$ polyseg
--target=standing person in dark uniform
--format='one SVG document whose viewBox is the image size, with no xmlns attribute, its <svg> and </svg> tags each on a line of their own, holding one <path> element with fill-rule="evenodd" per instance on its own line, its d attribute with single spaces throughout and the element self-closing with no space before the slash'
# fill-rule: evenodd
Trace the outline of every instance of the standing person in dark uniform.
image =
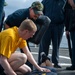
<svg viewBox="0 0 75 75">
<path fill-rule="evenodd" d="M 28 18 L 31 19 L 37 24 L 37 23 L 40 24 L 41 20 L 39 18 L 39 20 L 36 19 L 40 16 L 43 15 L 43 12 L 42 13 L 43 9 L 43 4 L 38 1 L 34 1 L 36 2 L 33 2 L 31 6 L 28 8 L 24 9 L 20 9 L 16 11 L 10 15 L 9 15 L 5 21 L 5 29 L 10 28 L 8 27 L 13 27 L 15 24 L 18 28 L 20 24 L 24 19 Z M 43 21 L 44 23 L 47 19 L 48 22 L 48 19 L 45 15 L 44 17 L 42 16 L 42 18 L 40 18 L 45 20 Z M 29 63 L 27 64 L 31 66 L 32 69 L 32 65 Z M 46 23 L 48 23 L 47 21 Z M 28 43 L 28 41 L 26 42 Z M 28 46 L 29 46 L 30 45 L 28 45 Z M 29 50 L 30 50 L 30 49 L 29 48 Z"/>
<path fill-rule="evenodd" d="M 71 38 L 69 30 L 69 26 L 70 16 L 70 11 L 72 8 L 68 2 L 68 0 L 67 1 L 65 7 L 65 23 L 66 29 L 65 27 L 67 41 L 68 42 L 69 54 L 69 55 L 72 60 L 72 55 L 71 42 Z"/>
<path fill-rule="evenodd" d="M 68 35 L 69 34 L 71 38 L 72 45 L 71 54 L 72 52 L 71 57 L 71 61 L 72 65 L 71 66 L 66 68 L 68 70 L 75 70 L 75 0 L 68 0 L 65 8 L 65 17 L 66 15 L 65 21 L 66 31 L 66 35 Z"/>
<path fill-rule="evenodd" d="M 49 47 L 51 43 L 52 40 L 52 49 L 53 47 L 52 56 L 52 62 L 54 63 L 54 67 L 58 68 L 62 68 L 61 67 L 58 63 L 59 63 L 59 48 L 61 41 L 64 30 L 64 8 L 66 1 L 67 0 L 43 0 L 42 2 L 44 6 L 44 11 L 43 11 L 45 15 L 49 17 L 51 20 L 51 24 L 50 22 L 49 26 L 42 39 L 39 47 L 39 53 L 38 62 L 40 65 L 40 56 L 41 52 L 45 52 L 46 55 L 48 55 L 49 51 Z"/>
</svg>

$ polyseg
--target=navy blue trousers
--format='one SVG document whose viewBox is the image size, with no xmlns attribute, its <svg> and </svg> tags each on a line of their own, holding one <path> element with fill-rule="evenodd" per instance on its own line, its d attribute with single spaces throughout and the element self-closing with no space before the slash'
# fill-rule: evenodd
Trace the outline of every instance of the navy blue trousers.
<svg viewBox="0 0 75 75">
<path fill-rule="evenodd" d="M 49 47 L 52 41 L 52 50 L 53 48 L 52 53 L 52 61 L 54 64 L 58 64 L 59 56 L 59 48 L 63 34 L 64 30 L 64 24 L 50 24 L 49 27 L 43 36 L 41 42 L 40 43 L 39 50 L 38 63 L 39 65 L 40 63 L 40 54 L 41 52 L 45 52 L 46 55 L 48 55 L 49 51 Z"/>
</svg>

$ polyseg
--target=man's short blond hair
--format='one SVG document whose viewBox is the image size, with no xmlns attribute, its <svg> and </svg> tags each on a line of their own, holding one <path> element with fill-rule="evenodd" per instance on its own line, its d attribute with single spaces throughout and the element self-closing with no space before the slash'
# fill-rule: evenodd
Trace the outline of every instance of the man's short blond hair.
<svg viewBox="0 0 75 75">
<path fill-rule="evenodd" d="M 19 28 L 21 28 L 19 29 L 23 31 L 24 30 L 34 31 L 37 31 L 37 28 L 35 24 L 32 20 L 28 19 L 25 19 L 21 24 Z"/>
</svg>

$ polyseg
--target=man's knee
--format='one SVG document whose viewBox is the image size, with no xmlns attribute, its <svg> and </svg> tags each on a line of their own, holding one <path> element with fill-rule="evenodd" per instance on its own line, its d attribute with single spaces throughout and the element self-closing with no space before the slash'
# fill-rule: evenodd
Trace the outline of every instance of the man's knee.
<svg viewBox="0 0 75 75">
<path fill-rule="evenodd" d="M 17 63 L 21 65 L 22 65 L 26 63 L 27 59 L 27 56 L 23 53 L 21 53 L 16 59 L 15 57 L 15 61 L 20 63 Z"/>
<path fill-rule="evenodd" d="M 24 63 L 26 63 L 27 59 L 27 57 L 23 52 L 20 58 L 20 60 Z"/>
<path fill-rule="evenodd" d="M 40 18 L 43 23 L 44 24 L 49 26 L 49 25 L 51 21 L 51 20 L 48 16 L 42 15 L 39 17 L 39 20 Z"/>
<path fill-rule="evenodd" d="M 44 25 L 49 26 L 50 22 L 51 22 L 50 18 L 44 15 L 41 15 L 41 17 L 40 15 L 36 21 L 36 24 Z"/>
<path fill-rule="evenodd" d="M 20 53 L 22 54 L 18 54 L 20 55 L 15 57 L 16 56 L 12 56 L 15 58 L 12 60 L 10 60 L 14 62 L 14 64 L 11 63 L 12 67 L 14 66 L 12 65 L 16 65 L 17 66 L 25 64 L 27 60 L 27 56 L 23 53 Z M 18 63 L 17 65 L 15 64 Z"/>
<path fill-rule="evenodd" d="M 27 72 L 31 72 L 33 70 L 29 67 L 28 66 Z"/>
</svg>

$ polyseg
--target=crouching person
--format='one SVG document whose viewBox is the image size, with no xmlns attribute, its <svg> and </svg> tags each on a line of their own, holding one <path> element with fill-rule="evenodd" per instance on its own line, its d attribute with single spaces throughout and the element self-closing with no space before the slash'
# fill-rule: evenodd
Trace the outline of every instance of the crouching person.
<svg viewBox="0 0 75 75">
<path fill-rule="evenodd" d="M 33 37 L 33 36 L 37 30 L 37 28 L 33 21 L 29 19 L 27 19 L 23 21 L 19 27 L 19 28 L 15 26 L 11 28 L 5 30 L 0 33 L 0 74 L 4 73 L 2 74 L 5 75 L 17 75 L 16 72 L 18 71 L 22 73 L 23 74 L 27 74 L 25 73 L 30 72 L 32 71 L 30 67 L 25 64 L 25 63 L 27 60 L 28 58 L 28 61 L 34 65 L 36 69 L 37 68 L 39 71 L 50 72 L 50 70 L 45 68 L 40 67 L 36 62 L 34 59 L 27 46 L 26 40 L 29 38 Z M 21 48 L 22 48 L 22 49 L 24 53 L 21 53 L 15 52 L 18 47 Z"/>
</svg>

